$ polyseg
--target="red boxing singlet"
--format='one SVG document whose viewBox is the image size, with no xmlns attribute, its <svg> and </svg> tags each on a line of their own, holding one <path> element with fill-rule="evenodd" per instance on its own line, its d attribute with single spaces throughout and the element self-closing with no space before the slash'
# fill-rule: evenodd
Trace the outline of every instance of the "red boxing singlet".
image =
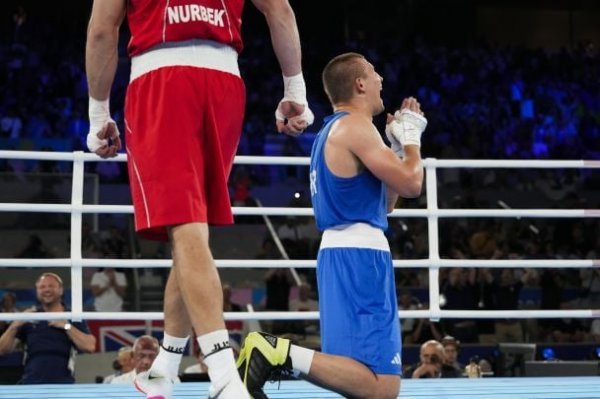
<svg viewBox="0 0 600 399">
<path fill-rule="evenodd" d="M 178 42 L 196 39 L 210 40 L 231 46 L 239 53 L 243 47 L 241 35 L 241 22 L 244 0 L 128 0 L 127 14 L 131 37 L 128 48 L 129 56 L 134 56 L 144 52 L 160 44 L 168 42 Z"/>
</svg>

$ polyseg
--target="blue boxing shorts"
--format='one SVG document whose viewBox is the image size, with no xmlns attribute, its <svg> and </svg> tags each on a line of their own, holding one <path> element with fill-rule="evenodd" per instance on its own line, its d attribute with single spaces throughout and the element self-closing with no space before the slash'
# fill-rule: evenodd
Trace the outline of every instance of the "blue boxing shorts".
<svg viewBox="0 0 600 399">
<path fill-rule="evenodd" d="M 401 374 L 401 337 L 393 265 L 388 243 L 382 231 L 367 224 L 358 223 L 338 228 L 326 230 L 323 235 L 317 261 L 317 275 L 319 298 L 322 352 L 329 354 L 348 357 L 364 364 L 376 374 Z"/>
</svg>

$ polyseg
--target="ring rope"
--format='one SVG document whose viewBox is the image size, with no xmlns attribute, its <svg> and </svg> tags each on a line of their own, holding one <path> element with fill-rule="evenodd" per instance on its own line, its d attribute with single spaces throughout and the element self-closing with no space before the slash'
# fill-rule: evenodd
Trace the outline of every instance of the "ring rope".
<svg viewBox="0 0 600 399">
<path fill-rule="evenodd" d="M 424 309 L 422 310 L 407 310 L 399 311 L 399 316 L 405 319 L 427 318 L 436 321 L 441 318 L 448 319 L 461 319 L 465 318 L 474 319 L 536 319 L 559 318 L 600 318 L 600 310 L 492 310 L 443 310 L 435 311 Z M 160 312 L 106 312 L 85 311 L 81 312 L 45 312 L 23 313 L 0 313 L 0 319 L 8 321 L 17 320 L 46 320 L 69 319 L 79 321 L 83 319 L 88 320 L 164 320 L 164 314 Z M 225 320 L 319 320 L 319 311 L 259 311 L 257 312 L 224 312 Z"/>
<path fill-rule="evenodd" d="M 517 169 L 526 168 L 547 169 L 570 168 L 578 169 L 585 168 L 596 169 L 600 168 L 600 160 L 478 160 L 462 159 L 458 160 L 426 158 L 423 162 L 425 167 L 446 168 L 504 168 Z M 44 160 L 65 161 L 74 161 L 76 153 L 81 153 L 85 162 L 127 162 L 127 154 L 118 154 L 115 158 L 103 159 L 92 153 L 85 153 L 80 151 L 70 152 L 19 151 L 5 150 L 0 150 L 0 159 Z M 235 157 L 235 164 L 260 165 L 309 165 L 311 160 L 307 157 L 263 156 L 238 156 Z"/>
<path fill-rule="evenodd" d="M 499 269 L 504 268 L 551 268 L 572 269 L 600 267 L 600 260 L 590 259 L 525 259 L 521 260 L 499 259 L 495 260 L 477 259 L 441 259 L 437 261 L 438 267 L 450 268 L 454 267 L 469 268 L 478 268 L 482 267 Z M 218 268 L 316 268 L 316 260 L 302 260 L 224 259 L 214 259 Z M 172 259 L 120 259 L 84 258 L 80 260 L 82 267 L 98 268 L 102 267 L 125 268 L 167 268 L 172 266 Z M 41 259 L 28 259 L 0 258 L 0 267 L 23 267 L 46 268 L 73 267 L 73 260 L 69 258 Z M 431 259 L 412 259 L 408 260 L 393 260 L 394 268 L 430 268 L 432 264 Z"/>
<path fill-rule="evenodd" d="M 398 217 L 421 218 L 427 217 L 450 218 L 478 218 L 487 217 L 510 218 L 600 218 L 600 209 L 492 209 L 398 209 L 389 214 L 390 217 Z M 65 213 L 80 212 L 86 214 L 94 214 L 98 213 L 109 214 L 133 214 L 133 205 L 87 205 L 23 203 L 0 203 L 0 212 L 49 213 Z M 285 216 L 291 215 L 296 216 L 314 216 L 312 208 L 262 207 L 232 207 L 233 214 L 241 216 L 250 215 Z"/>
</svg>

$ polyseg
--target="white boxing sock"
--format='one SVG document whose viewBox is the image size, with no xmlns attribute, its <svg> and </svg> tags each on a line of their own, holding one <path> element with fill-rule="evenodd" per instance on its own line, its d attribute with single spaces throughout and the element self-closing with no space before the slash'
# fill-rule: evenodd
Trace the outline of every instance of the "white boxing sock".
<svg viewBox="0 0 600 399">
<path fill-rule="evenodd" d="M 164 332 L 163 340 L 158 355 L 153 363 L 152 370 L 159 372 L 166 372 L 173 379 L 178 375 L 180 363 L 189 338 L 189 336 L 183 337 L 173 337 Z"/>
<path fill-rule="evenodd" d="M 198 337 L 197 340 L 204 355 L 204 362 L 208 368 L 208 373 L 211 381 L 214 386 L 219 388 L 227 384 L 231 379 L 235 378 L 239 379 L 239 375 L 236 368 L 234 354 L 229 344 L 229 335 L 227 330 L 217 330 L 207 334 Z"/>
<path fill-rule="evenodd" d="M 292 367 L 294 370 L 306 375 L 308 375 L 310 370 L 314 355 L 315 351 L 305 348 L 291 344 L 290 351 L 289 355 L 292 361 Z"/>
</svg>

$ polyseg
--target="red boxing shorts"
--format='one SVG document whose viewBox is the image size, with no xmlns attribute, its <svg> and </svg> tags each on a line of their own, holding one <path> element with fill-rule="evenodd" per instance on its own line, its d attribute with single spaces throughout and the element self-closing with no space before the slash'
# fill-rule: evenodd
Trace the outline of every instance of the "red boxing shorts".
<svg viewBox="0 0 600 399">
<path fill-rule="evenodd" d="M 245 86 L 238 74 L 192 65 L 162 66 L 142 65 L 141 75 L 139 63 L 132 65 L 132 81 L 128 87 L 125 110 L 126 125 L 125 130 L 128 158 L 129 179 L 134 207 L 136 229 L 142 238 L 158 240 L 168 240 L 167 227 L 192 222 L 200 222 L 218 225 L 233 223 L 227 182 L 240 138 L 245 104 Z M 158 60 L 171 59 L 159 56 Z M 150 68 L 148 73 L 142 68 Z M 181 48 L 175 50 L 181 53 Z"/>
</svg>

